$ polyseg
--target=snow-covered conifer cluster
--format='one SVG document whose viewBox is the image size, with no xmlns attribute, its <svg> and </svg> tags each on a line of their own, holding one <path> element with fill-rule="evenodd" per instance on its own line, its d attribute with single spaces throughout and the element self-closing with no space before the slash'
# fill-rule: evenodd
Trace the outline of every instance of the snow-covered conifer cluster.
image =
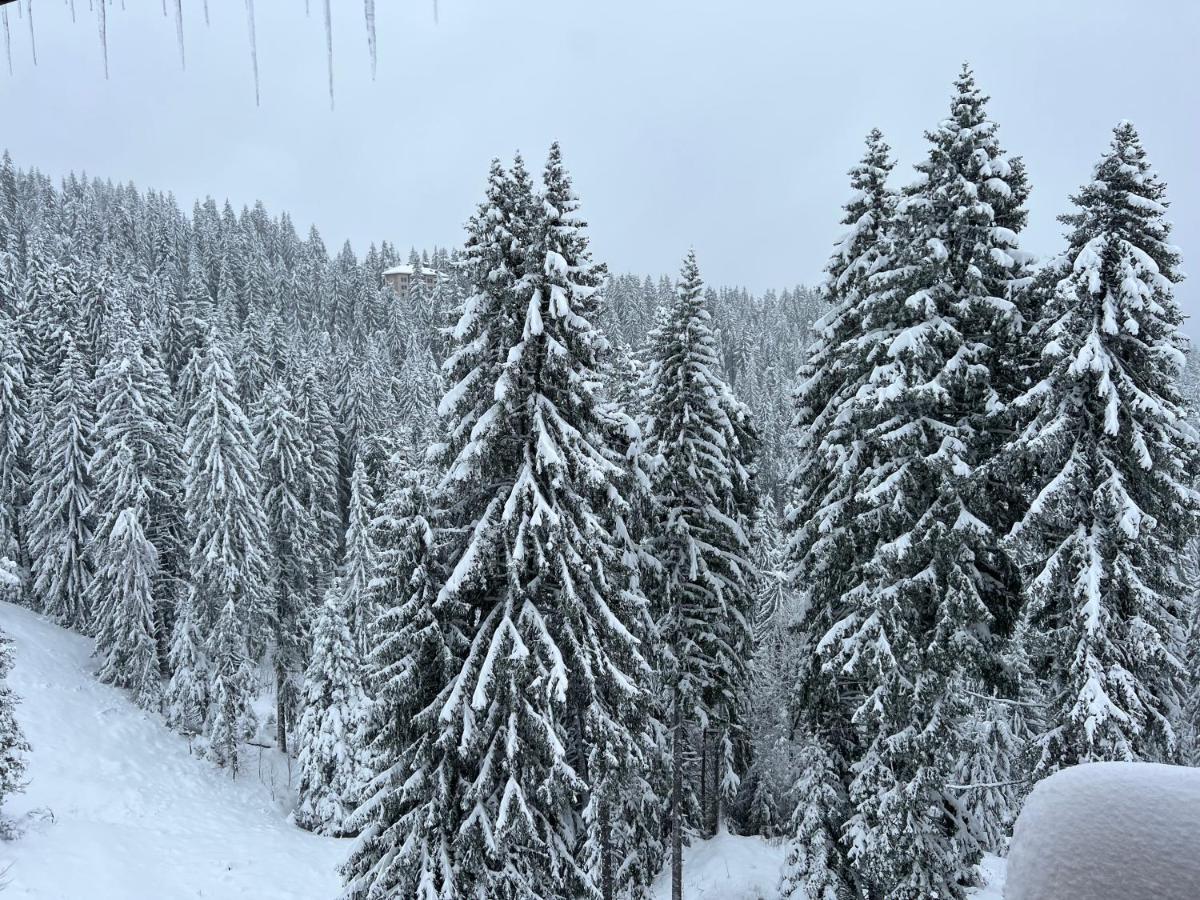
<svg viewBox="0 0 1200 900">
<path fill-rule="evenodd" d="M 1030 187 L 1022 159 L 1005 151 L 973 73 L 964 66 L 909 185 L 893 187 L 894 158 L 880 131 L 869 132 L 822 289 L 763 293 L 705 287 L 694 251 L 674 279 L 612 275 L 592 257 L 588 229 L 557 143 L 539 172 L 494 160 L 462 249 L 400 254 L 389 244 L 330 252 L 315 228 L 301 238 L 288 216 L 202 201 L 184 215 L 170 195 L 70 177 L 60 184 L 0 162 L 0 593 L 96 640 L 97 675 L 188 737 L 192 749 L 238 777 L 251 743 L 297 759 L 298 826 L 356 840 L 343 869 L 346 900 L 643 898 L 668 866 L 680 900 L 684 845 L 728 829 L 788 842 L 781 894 L 793 900 L 965 898 L 982 853 L 1002 851 L 1031 780 L 1074 763 L 1109 760 L 1193 762 L 1200 757 L 1200 630 L 1194 593 L 1200 507 L 1195 429 L 1165 192 L 1132 125 L 1123 122 L 1066 216 L 1066 248 L 1040 263 L 1021 244 Z M 20 785 L 25 748 L 3 680 L 10 659 L 0 637 L 0 796 Z"/>
</svg>

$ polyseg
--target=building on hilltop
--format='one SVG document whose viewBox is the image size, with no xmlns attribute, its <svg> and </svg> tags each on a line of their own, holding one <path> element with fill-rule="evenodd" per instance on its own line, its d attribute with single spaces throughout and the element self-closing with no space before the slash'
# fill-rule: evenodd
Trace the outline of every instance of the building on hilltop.
<svg viewBox="0 0 1200 900">
<path fill-rule="evenodd" d="M 407 292 L 411 281 L 414 276 L 414 266 L 405 264 L 394 266 L 385 270 L 381 273 L 384 280 L 396 294 L 401 295 Z M 420 267 L 420 275 L 426 286 L 431 288 L 435 286 L 439 275 L 435 269 L 426 267 Z"/>
</svg>

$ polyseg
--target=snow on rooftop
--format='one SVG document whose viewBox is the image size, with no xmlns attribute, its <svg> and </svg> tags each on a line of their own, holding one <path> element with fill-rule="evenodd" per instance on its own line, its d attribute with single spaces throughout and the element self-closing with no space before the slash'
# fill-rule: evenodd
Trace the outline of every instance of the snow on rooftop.
<svg viewBox="0 0 1200 900">
<path fill-rule="evenodd" d="M 382 274 L 385 277 L 395 275 L 407 275 L 411 276 L 414 272 L 414 266 L 405 264 L 394 266 L 383 271 Z M 425 276 L 432 277 L 437 275 L 437 270 L 432 268 L 425 267 L 421 267 L 421 273 Z"/>
</svg>

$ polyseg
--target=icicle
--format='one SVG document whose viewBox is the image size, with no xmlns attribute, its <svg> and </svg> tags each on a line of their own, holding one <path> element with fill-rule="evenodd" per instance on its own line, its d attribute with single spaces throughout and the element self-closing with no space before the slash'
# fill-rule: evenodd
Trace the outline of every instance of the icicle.
<svg viewBox="0 0 1200 900">
<path fill-rule="evenodd" d="M 210 26 L 209 10 L 208 0 L 204 0 L 203 4 L 203 8 L 206 28 Z"/>
<path fill-rule="evenodd" d="M 376 19 L 375 10 L 375 0 L 364 0 L 364 8 L 368 37 L 368 43 L 371 65 L 372 80 L 376 78 L 377 57 Z"/>
<path fill-rule="evenodd" d="M 306 18 L 309 18 L 311 14 L 310 11 L 310 0 L 305 0 L 305 8 Z"/>
<path fill-rule="evenodd" d="M 102 0 L 97 4 L 98 18 L 98 28 L 102 51 L 105 76 L 106 81 L 109 77 L 107 46 L 106 19 L 106 0 Z"/>
<path fill-rule="evenodd" d="M 10 76 L 13 76 L 13 71 L 10 27 L 7 7 L 0 10 L 0 18 L 3 22 L 6 54 Z"/>
<path fill-rule="evenodd" d="M 438 0 L 433 0 L 433 12 L 435 25 L 437 25 L 439 21 L 439 5 Z"/>
<path fill-rule="evenodd" d="M 255 29 L 254 4 L 254 0 L 246 0 L 246 7 L 247 11 L 252 64 L 254 77 L 256 106 L 260 106 L 259 78 Z"/>
<path fill-rule="evenodd" d="M 181 60 L 181 67 L 186 70 L 186 66 L 184 36 L 182 13 L 182 0 L 175 0 L 176 29 L 178 46 Z"/>
<path fill-rule="evenodd" d="M 27 5 L 29 32 L 31 44 L 32 57 L 34 65 L 37 66 L 37 51 L 32 9 L 32 0 L 27 0 Z"/>
<path fill-rule="evenodd" d="M 324 13 L 326 36 L 329 83 L 329 88 L 331 111 L 334 107 L 334 86 L 333 63 L 332 26 L 330 0 L 324 0 Z"/>
<path fill-rule="evenodd" d="M 76 15 L 75 4 L 74 0 L 69 0 L 70 9 L 72 18 L 73 25 L 76 21 Z"/>
<path fill-rule="evenodd" d="M 167 0 L 162 0 L 162 10 L 164 17 L 168 17 Z"/>
</svg>

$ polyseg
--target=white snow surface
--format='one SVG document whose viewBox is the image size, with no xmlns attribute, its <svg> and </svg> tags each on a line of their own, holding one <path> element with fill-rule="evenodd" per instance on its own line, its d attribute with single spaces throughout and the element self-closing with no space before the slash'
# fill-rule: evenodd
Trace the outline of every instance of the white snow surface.
<svg viewBox="0 0 1200 900">
<path fill-rule="evenodd" d="M 258 762 L 252 754 L 236 781 L 209 762 L 190 755 L 186 741 L 166 728 L 157 716 L 138 710 L 122 692 L 95 680 L 91 640 L 63 630 L 24 608 L 0 602 L 0 627 L 13 639 L 14 665 L 8 682 L 20 699 L 16 715 L 31 745 L 26 792 L 9 796 L 3 812 L 22 834 L 14 841 L 0 844 L 0 868 L 9 865 L 4 900 L 186 900 L 191 897 L 218 900 L 328 900 L 339 895 L 341 885 L 336 869 L 349 853 L 350 841 L 314 836 L 290 823 L 285 805 L 258 776 Z"/>
<path fill-rule="evenodd" d="M 772 900 L 779 896 L 780 879 L 787 852 L 786 842 L 770 842 L 755 836 L 740 836 L 723 830 L 711 839 L 693 842 L 683 853 L 683 895 L 686 900 Z M 655 900 L 671 900 L 670 862 L 655 883 L 652 890 Z"/>
<path fill-rule="evenodd" d="M 1009 853 L 1004 900 L 1194 900 L 1200 896 L 1200 769 L 1144 763 L 1109 763 L 1085 764 L 1065 769 L 1039 782 L 1026 801 L 1016 823 Z"/>
</svg>

